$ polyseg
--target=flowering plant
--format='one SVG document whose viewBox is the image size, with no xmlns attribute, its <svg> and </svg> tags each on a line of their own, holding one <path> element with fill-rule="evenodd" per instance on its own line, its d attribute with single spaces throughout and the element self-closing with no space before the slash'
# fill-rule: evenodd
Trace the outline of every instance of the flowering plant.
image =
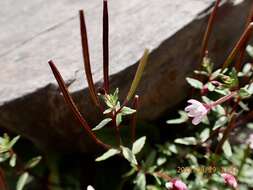
<svg viewBox="0 0 253 190">
<path fill-rule="evenodd" d="M 103 52 L 104 84 L 102 89 L 97 93 L 93 81 L 90 65 L 87 36 L 84 15 L 82 11 L 79 12 L 80 20 L 83 54 L 86 76 L 89 86 L 90 94 L 95 105 L 101 110 L 105 117 L 97 126 L 91 128 L 78 110 L 69 94 L 64 82 L 53 61 L 49 61 L 50 66 L 66 101 L 77 119 L 81 123 L 85 130 L 94 141 L 106 150 L 103 154 L 95 159 L 96 162 L 104 161 L 114 156 L 126 159 L 129 163 L 130 171 L 123 175 L 124 181 L 121 188 L 127 180 L 133 181 L 133 189 L 140 190 L 148 189 L 152 190 L 165 189 L 177 190 L 198 189 L 221 189 L 229 188 L 236 189 L 249 189 L 253 187 L 252 181 L 253 171 L 248 168 L 253 168 L 253 160 L 251 159 L 252 135 L 247 139 L 247 134 L 242 128 L 246 126 L 252 127 L 251 121 L 253 115 L 251 109 L 250 99 L 253 93 L 253 86 L 252 82 L 253 72 L 252 62 L 244 64 L 243 59 L 246 50 L 252 56 L 252 46 L 247 46 L 253 27 L 253 17 L 250 13 L 249 21 L 243 34 L 227 58 L 222 67 L 217 69 L 208 54 L 208 41 L 220 0 L 217 0 L 209 21 L 203 41 L 201 55 L 201 63 L 199 69 L 194 71 L 193 77 L 187 77 L 186 80 L 192 88 L 192 93 L 188 101 L 189 105 L 185 107 L 184 111 L 179 111 L 180 118 L 168 120 L 166 124 L 180 125 L 192 130 L 187 136 L 167 140 L 164 144 L 146 147 L 141 155 L 140 153 L 146 141 L 145 135 L 135 141 L 136 115 L 138 110 L 139 96 L 134 94 L 139 82 L 148 58 L 148 51 L 146 50 L 141 60 L 129 91 L 123 103 L 119 102 L 118 88 L 111 94 L 108 74 L 109 68 L 108 51 L 108 18 L 107 1 L 104 1 L 103 29 Z M 123 117 L 131 115 L 131 141 L 123 141 L 120 131 Z M 106 127 L 115 130 L 115 142 L 108 144 L 98 138 L 95 132 Z M 128 106 L 133 97 L 132 109 Z M 189 123 L 189 117 L 194 126 Z M 91 185 L 87 189 L 94 189 Z M 237 55 L 239 60 L 234 61 Z"/>
</svg>

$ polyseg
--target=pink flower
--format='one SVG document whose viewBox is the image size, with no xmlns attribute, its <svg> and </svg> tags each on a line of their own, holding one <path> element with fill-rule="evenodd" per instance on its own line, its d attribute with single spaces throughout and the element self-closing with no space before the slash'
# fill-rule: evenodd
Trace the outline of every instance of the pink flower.
<svg viewBox="0 0 253 190">
<path fill-rule="evenodd" d="M 252 150 L 253 148 L 253 134 L 250 134 L 250 135 L 246 142 Z"/>
<path fill-rule="evenodd" d="M 193 117 L 192 123 L 195 125 L 198 125 L 205 116 L 206 116 L 210 109 L 207 105 L 205 105 L 202 103 L 196 100 L 192 99 L 189 99 L 191 100 L 186 101 L 192 105 L 188 105 L 185 109 L 186 112 L 189 112 L 187 113 L 189 117 Z"/>
<path fill-rule="evenodd" d="M 172 179 L 171 181 L 165 184 L 166 188 L 169 190 L 188 190 L 186 184 L 181 181 L 182 180 L 176 179 Z"/>
<path fill-rule="evenodd" d="M 221 175 L 223 178 L 226 184 L 234 188 L 235 189 L 236 189 L 238 185 L 237 181 L 234 176 L 228 173 L 222 173 Z"/>
</svg>

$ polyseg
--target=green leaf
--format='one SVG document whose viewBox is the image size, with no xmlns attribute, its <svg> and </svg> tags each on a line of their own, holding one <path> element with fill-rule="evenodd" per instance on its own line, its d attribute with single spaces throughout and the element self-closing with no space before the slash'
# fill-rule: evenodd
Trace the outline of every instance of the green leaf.
<svg viewBox="0 0 253 190">
<path fill-rule="evenodd" d="M 221 69 L 219 69 L 215 71 L 211 74 L 210 79 L 210 80 L 214 80 L 215 79 L 220 75 L 221 71 Z"/>
<path fill-rule="evenodd" d="M 137 168 L 130 168 L 132 169 L 121 176 L 124 178 L 126 178 L 132 176 L 134 173 L 135 175 L 136 169 Z"/>
<path fill-rule="evenodd" d="M 237 75 L 237 73 L 235 69 L 234 68 L 229 72 L 229 76 L 225 75 L 223 75 L 222 79 L 225 84 L 226 87 L 229 88 L 230 88 L 238 86 L 239 82 Z"/>
<path fill-rule="evenodd" d="M 134 190 L 146 190 L 146 177 L 144 173 L 143 172 L 139 172 L 137 175 L 137 176 L 134 182 L 135 184 Z"/>
<path fill-rule="evenodd" d="M 226 140 L 223 145 L 222 148 L 224 152 L 224 153 L 226 156 L 228 158 L 232 156 L 232 150 L 230 144 L 228 140 Z"/>
<path fill-rule="evenodd" d="M 1 153 L 0 156 L 0 163 L 3 162 L 4 162 L 10 158 L 10 153 L 8 152 L 3 152 L 5 153 Z"/>
<path fill-rule="evenodd" d="M 127 159 L 131 164 L 136 165 L 138 164 L 134 154 L 133 153 L 129 148 L 122 146 L 121 145 L 122 151 L 122 153 L 125 159 Z"/>
<path fill-rule="evenodd" d="M 214 130 L 223 126 L 228 122 L 228 118 L 225 116 L 223 116 L 219 118 L 215 123 L 213 129 Z"/>
<path fill-rule="evenodd" d="M 24 187 L 27 183 L 29 176 L 28 172 L 26 172 L 22 174 L 19 178 L 16 186 L 16 190 L 23 190 Z"/>
<path fill-rule="evenodd" d="M 182 110 L 178 111 L 178 112 L 180 116 L 179 118 L 175 119 L 167 120 L 166 123 L 169 124 L 180 124 L 186 122 L 188 119 L 187 113 L 184 111 L 180 111 Z"/>
<path fill-rule="evenodd" d="M 210 130 L 211 129 L 207 128 L 203 130 L 200 135 L 201 142 L 205 142 L 208 138 L 210 134 Z"/>
<path fill-rule="evenodd" d="M 10 159 L 9 164 L 11 167 L 15 167 L 16 165 L 16 159 L 17 157 L 15 153 L 13 154 L 12 155 Z"/>
<path fill-rule="evenodd" d="M 91 130 L 94 131 L 95 131 L 100 129 L 107 125 L 111 120 L 112 122 L 112 119 L 111 118 L 107 118 L 103 120 L 96 126 L 96 127 Z"/>
<path fill-rule="evenodd" d="M 184 137 L 186 138 L 181 138 L 175 139 L 175 141 L 174 142 L 178 144 L 191 145 L 196 145 L 197 143 L 197 141 L 195 137 Z"/>
<path fill-rule="evenodd" d="M 215 87 L 210 81 L 207 85 L 208 90 L 212 92 L 213 91 L 215 90 Z"/>
<path fill-rule="evenodd" d="M 103 114 L 107 114 L 112 112 L 113 109 L 111 108 L 106 109 L 103 113 Z"/>
<path fill-rule="evenodd" d="M 187 77 L 186 79 L 189 84 L 193 87 L 197 89 L 202 89 L 203 87 L 203 83 L 200 81 L 199 80 Z"/>
<path fill-rule="evenodd" d="M 121 112 L 123 116 L 126 115 L 130 115 L 136 112 L 137 111 L 128 107 L 124 106 L 121 110 Z"/>
<path fill-rule="evenodd" d="M 248 123 L 246 126 L 248 127 L 246 128 L 253 129 L 253 123 Z"/>
<path fill-rule="evenodd" d="M 133 143 L 132 150 L 133 154 L 136 154 L 140 152 L 144 146 L 145 145 L 146 137 L 144 137 L 146 136 L 142 137 L 137 140 Z"/>
<path fill-rule="evenodd" d="M 212 63 L 210 58 L 207 56 L 206 55 L 203 59 L 202 67 L 210 74 L 212 73 L 213 67 L 214 64 Z"/>
<path fill-rule="evenodd" d="M 113 96 L 115 100 L 118 100 L 119 88 L 116 88 L 114 92 Z"/>
<path fill-rule="evenodd" d="M 110 149 L 102 155 L 95 159 L 97 160 L 94 161 L 100 162 L 98 161 L 103 161 L 111 157 L 120 153 L 120 151 L 116 149 L 112 149 L 114 148 Z"/>
<path fill-rule="evenodd" d="M 246 50 L 250 57 L 253 58 L 253 46 L 249 45 L 246 47 Z"/>
<path fill-rule="evenodd" d="M 251 95 L 247 88 L 241 88 L 238 93 L 239 95 L 242 99 L 249 98 Z"/>
<path fill-rule="evenodd" d="M 134 78 L 129 91 L 126 98 L 129 101 L 131 99 L 134 94 L 141 79 L 142 75 L 144 71 L 144 69 L 148 61 L 148 59 L 149 51 L 146 49 L 141 59 L 139 64 Z"/>
<path fill-rule="evenodd" d="M 147 169 L 154 165 L 155 163 L 157 152 L 154 150 L 152 150 L 151 153 L 150 152 L 146 159 L 144 165 L 145 169 Z"/>
<path fill-rule="evenodd" d="M 122 120 L 122 114 L 120 113 L 119 112 L 116 116 L 116 125 L 119 126 L 121 124 Z"/>
<path fill-rule="evenodd" d="M 20 136 L 17 136 L 11 140 L 9 144 L 9 148 L 11 148 L 15 145 L 18 140 L 19 140 Z"/>
<path fill-rule="evenodd" d="M 40 156 L 36 156 L 38 157 L 35 157 L 29 160 L 25 166 L 25 168 L 29 168 L 29 169 L 34 167 L 41 161 L 42 157 Z"/>
</svg>

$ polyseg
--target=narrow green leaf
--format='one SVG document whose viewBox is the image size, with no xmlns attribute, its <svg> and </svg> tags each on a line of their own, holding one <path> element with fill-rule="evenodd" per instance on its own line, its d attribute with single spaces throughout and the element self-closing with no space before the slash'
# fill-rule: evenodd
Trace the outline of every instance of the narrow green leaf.
<svg viewBox="0 0 253 190">
<path fill-rule="evenodd" d="M 136 165 L 138 164 L 134 154 L 133 153 L 129 148 L 122 146 L 121 145 L 122 151 L 122 153 L 125 159 L 127 159 L 131 164 Z"/>
<path fill-rule="evenodd" d="M 144 173 L 143 172 L 139 172 L 136 177 L 135 182 L 134 180 L 135 185 L 134 190 L 146 190 L 146 177 Z"/>
<path fill-rule="evenodd" d="M 187 77 L 186 79 L 189 84 L 193 87 L 197 89 L 202 89 L 203 87 L 203 83 L 200 81 L 199 80 Z"/>
<path fill-rule="evenodd" d="M 135 92 L 139 83 L 141 78 L 144 71 L 144 69 L 147 63 L 149 51 L 146 49 L 141 59 L 139 64 L 134 78 L 129 91 L 127 96 L 126 99 L 128 102 L 131 99 Z"/>
<path fill-rule="evenodd" d="M 98 130 L 102 128 L 108 124 L 112 119 L 111 118 L 107 118 L 103 120 L 96 126 L 96 127 L 91 130 L 95 131 Z"/>
<path fill-rule="evenodd" d="M 11 140 L 9 144 L 9 148 L 11 148 L 15 145 L 18 140 L 19 140 L 20 136 L 17 136 Z"/>
<path fill-rule="evenodd" d="M 41 161 L 42 157 L 40 156 L 36 156 L 38 157 L 35 157 L 28 161 L 25 167 L 26 168 L 33 168 L 34 167 Z"/>
<path fill-rule="evenodd" d="M 228 121 L 228 118 L 225 116 L 223 116 L 219 118 L 215 123 L 213 129 L 214 130 L 225 125 Z"/>
<path fill-rule="evenodd" d="M 253 58 L 253 46 L 249 45 L 246 47 L 246 50 L 249 55 L 249 56 Z"/>
<path fill-rule="evenodd" d="M 206 140 L 206 138 L 207 140 L 210 134 L 210 130 L 211 129 L 207 128 L 203 130 L 200 135 L 201 142 L 207 141 Z"/>
<path fill-rule="evenodd" d="M 147 169 L 154 165 L 156 160 L 157 152 L 154 150 L 152 150 L 147 157 L 144 164 L 144 168 Z"/>
<path fill-rule="evenodd" d="M 98 161 L 103 161 L 111 157 L 120 153 L 120 151 L 116 149 L 112 149 L 114 148 L 110 149 L 102 155 L 95 159 L 97 160 L 94 161 L 100 162 Z"/>
<path fill-rule="evenodd" d="M 17 158 L 16 154 L 12 154 L 12 155 L 10 159 L 9 164 L 11 167 L 15 167 L 16 165 L 16 158 Z"/>
<path fill-rule="evenodd" d="M 144 137 L 146 136 L 142 137 L 137 140 L 133 143 L 132 150 L 133 154 L 136 154 L 140 152 L 144 146 L 145 145 L 146 137 Z"/>
<path fill-rule="evenodd" d="M 116 125 L 119 126 L 121 124 L 122 120 L 122 114 L 120 113 L 119 112 L 116 116 Z"/>
<path fill-rule="evenodd" d="M 226 140 L 223 145 L 222 148 L 224 152 L 224 153 L 226 156 L 228 158 L 232 156 L 232 150 L 230 144 L 228 140 Z"/>
<path fill-rule="evenodd" d="M 136 112 L 137 111 L 128 107 L 124 106 L 121 110 L 121 112 L 123 116 L 126 115 L 130 115 Z"/>
<path fill-rule="evenodd" d="M 243 99 L 251 97 L 251 95 L 247 88 L 243 87 L 245 88 L 241 88 L 238 93 L 241 98 Z"/>
<path fill-rule="evenodd" d="M 187 113 L 183 111 L 179 110 L 181 111 L 178 111 L 178 112 L 180 116 L 179 118 L 175 119 L 167 120 L 166 123 L 169 124 L 180 124 L 186 122 L 188 119 Z"/>
<path fill-rule="evenodd" d="M 174 142 L 179 144 L 190 145 L 196 145 L 197 143 L 197 141 L 195 137 L 184 137 L 186 138 L 181 138 L 175 139 L 175 141 Z"/>
<path fill-rule="evenodd" d="M 29 176 L 28 172 L 26 172 L 22 174 L 19 178 L 16 186 L 16 190 L 23 190 L 23 189 L 26 184 L 29 177 Z"/>
</svg>

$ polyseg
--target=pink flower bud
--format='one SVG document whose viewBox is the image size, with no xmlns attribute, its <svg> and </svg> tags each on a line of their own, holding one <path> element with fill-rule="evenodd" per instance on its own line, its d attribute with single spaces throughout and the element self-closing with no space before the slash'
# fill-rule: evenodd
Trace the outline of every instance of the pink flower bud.
<svg viewBox="0 0 253 190">
<path fill-rule="evenodd" d="M 201 95 L 204 95 L 208 93 L 209 92 L 208 87 L 208 85 L 206 83 L 201 90 Z"/>
<path fill-rule="evenodd" d="M 223 85 L 219 82 L 214 80 L 215 81 L 211 81 L 212 84 L 217 87 Z"/>
<path fill-rule="evenodd" d="M 192 122 L 194 125 L 198 125 L 205 116 L 206 116 L 210 109 L 209 107 L 196 100 L 192 99 L 188 100 L 188 103 L 192 104 L 188 106 L 185 109 L 186 113 L 187 112 L 188 116 L 193 118 Z"/>
<path fill-rule="evenodd" d="M 226 184 L 234 188 L 235 189 L 236 189 L 238 185 L 237 181 L 234 176 L 228 173 L 222 173 L 221 175 L 223 178 Z"/>
<path fill-rule="evenodd" d="M 165 184 L 166 188 L 169 190 L 188 190 L 186 184 L 181 181 L 182 180 L 176 179 L 172 179 L 171 181 Z"/>
</svg>

